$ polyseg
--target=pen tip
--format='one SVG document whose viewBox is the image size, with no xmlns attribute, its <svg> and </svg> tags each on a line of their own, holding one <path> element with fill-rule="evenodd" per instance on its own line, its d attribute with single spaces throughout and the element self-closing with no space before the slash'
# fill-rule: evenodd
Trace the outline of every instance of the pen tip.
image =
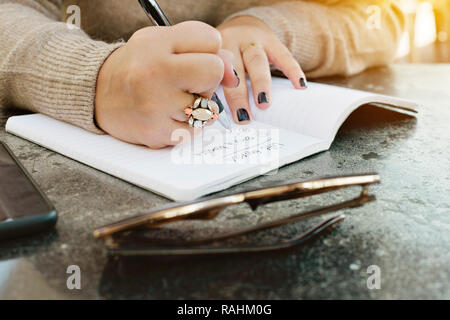
<svg viewBox="0 0 450 320">
<path fill-rule="evenodd" d="M 212 100 L 216 102 L 218 105 L 219 109 L 219 113 L 222 113 L 224 109 L 224 107 L 220 99 L 215 92 L 214 94 L 213 92 L 212 99 Z"/>
<path fill-rule="evenodd" d="M 218 119 L 220 123 L 227 131 L 231 131 L 231 125 L 227 115 L 226 112 L 222 112 L 219 117 L 219 119 Z"/>
<path fill-rule="evenodd" d="M 214 94 L 213 92 L 212 99 L 212 100 L 216 102 L 218 104 L 219 108 L 219 112 L 220 118 L 219 116 L 219 121 L 226 130 L 231 131 L 231 124 L 229 119 L 225 111 L 225 109 L 220 99 L 215 92 Z"/>
</svg>

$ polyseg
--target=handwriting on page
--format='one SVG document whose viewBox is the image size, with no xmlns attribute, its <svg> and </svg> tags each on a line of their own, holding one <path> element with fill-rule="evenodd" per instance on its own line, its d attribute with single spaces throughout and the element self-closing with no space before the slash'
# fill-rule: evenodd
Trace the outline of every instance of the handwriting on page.
<svg viewBox="0 0 450 320">
<path fill-rule="evenodd" d="M 172 161 L 179 164 L 261 164 L 269 162 L 277 161 L 281 150 L 284 146 L 280 141 L 280 137 L 279 130 L 275 129 L 243 127 L 245 128 L 235 128 L 231 131 L 226 131 L 214 129 L 205 130 L 204 134 L 176 147 L 172 151 Z"/>
</svg>

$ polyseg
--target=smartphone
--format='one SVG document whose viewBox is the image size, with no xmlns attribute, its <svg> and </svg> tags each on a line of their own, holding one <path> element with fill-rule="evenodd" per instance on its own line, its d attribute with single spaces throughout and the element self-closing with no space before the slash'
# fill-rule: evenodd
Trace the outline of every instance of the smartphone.
<svg viewBox="0 0 450 320">
<path fill-rule="evenodd" d="M 31 176 L 14 155 L 7 145 L 2 142 L 0 144 L 0 239 L 11 239 L 29 235 L 50 230 L 55 226 L 58 216 L 56 211 L 51 203 L 33 180 Z"/>
</svg>

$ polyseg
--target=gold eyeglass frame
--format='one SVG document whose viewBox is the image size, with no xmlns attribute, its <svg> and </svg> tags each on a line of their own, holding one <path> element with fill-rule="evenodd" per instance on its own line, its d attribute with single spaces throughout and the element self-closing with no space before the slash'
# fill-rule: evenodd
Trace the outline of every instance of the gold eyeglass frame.
<svg viewBox="0 0 450 320">
<path fill-rule="evenodd" d="M 374 195 L 369 195 L 369 185 L 381 182 L 379 175 L 374 173 L 367 174 L 326 177 L 303 181 L 299 181 L 222 196 L 181 203 L 174 203 L 147 213 L 131 217 L 96 229 L 93 233 L 95 238 L 105 240 L 105 244 L 110 253 L 120 255 L 196 255 L 271 251 L 297 246 L 318 235 L 338 223 L 344 220 L 345 216 L 341 214 L 325 220 L 295 238 L 270 245 L 251 245 L 224 247 L 210 245 L 224 240 L 316 217 L 332 211 L 361 206 L 376 199 Z M 137 241 L 130 236 L 133 232 L 143 228 L 147 229 L 182 220 L 209 220 L 214 218 L 223 210 L 232 205 L 247 203 L 253 211 L 264 204 L 307 197 L 346 188 L 353 186 L 362 186 L 360 195 L 352 199 L 307 211 L 286 217 L 248 227 L 205 239 L 181 242 L 161 241 L 154 240 L 152 244 L 147 241 Z"/>
</svg>

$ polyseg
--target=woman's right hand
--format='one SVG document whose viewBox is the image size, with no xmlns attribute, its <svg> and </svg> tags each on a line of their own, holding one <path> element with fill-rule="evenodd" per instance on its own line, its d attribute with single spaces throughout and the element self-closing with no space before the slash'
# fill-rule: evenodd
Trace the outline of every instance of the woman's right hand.
<svg viewBox="0 0 450 320">
<path fill-rule="evenodd" d="M 144 145 L 155 149 L 179 143 L 171 140 L 172 132 L 178 129 L 194 130 L 186 124 L 187 117 L 184 113 L 184 107 L 194 102 L 193 93 L 209 98 L 220 84 L 230 88 L 236 86 L 239 82 L 235 75 L 231 62 L 233 54 L 221 49 L 221 35 L 215 28 L 200 22 L 189 21 L 170 27 L 149 27 L 138 30 L 124 46 L 114 51 L 104 63 L 100 70 L 97 82 L 95 104 L 95 119 L 99 127 L 110 135 L 127 142 Z"/>
</svg>

